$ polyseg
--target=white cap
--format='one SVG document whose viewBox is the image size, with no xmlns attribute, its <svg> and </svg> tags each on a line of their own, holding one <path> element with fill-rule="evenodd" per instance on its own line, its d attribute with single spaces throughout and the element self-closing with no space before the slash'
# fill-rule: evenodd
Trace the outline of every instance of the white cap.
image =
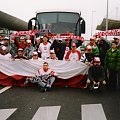
<svg viewBox="0 0 120 120">
<path fill-rule="evenodd" d="M 62 41 L 62 39 L 60 38 L 56 38 L 57 41 Z"/>
<path fill-rule="evenodd" d="M 20 39 L 25 39 L 25 37 L 23 36 L 21 36 Z"/>
<path fill-rule="evenodd" d="M 40 36 L 41 39 L 43 39 L 43 36 Z"/>
<path fill-rule="evenodd" d="M 9 37 L 4 37 L 4 40 L 9 40 Z"/>
<path fill-rule="evenodd" d="M 36 40 L 40 40 L 40 37 L 37 37 Z"/>
<path fill-rule="evenodd" d="M 33 52 L 33 55 L 38 55 L 38 53 L 37 52 Z"/>
<path fill-rule="evenodd" d="M 21 48 L 19 48 L 18 51 L 23 51 L 23 49 Z"/>
<path fill-rule="evenodd" d="M 100 62 L 100 58 L 98 57 L 94 57 L 94 62 Z"/>
<path fill-rule="evenodd" d="M 86 50 L 92 50 L 92 48 L 89 44 L 86 48 Z"/>
<path fill-rule="evenodd" d="M 71 47 L 72 46 L 75 46 L 76 48 L 76 43 L 72 43 Z"/>
<path fill-rule="evenodd" d="M 3 45 L 1 49 L 3 50 L 5 50 L 8 49 L 4 46 Z"/>
<path fill-rule="evenodd" d="M 119 37 L 115 36 L 113 39 L 118 40 L 116 39 L 120 39 Z"/>
<path fill-rule="evenodd" d="M 25 42 L 30 43 L 31 43 L 31 40 L 28 40 Z"/>
<path fill-rule="evenodd" d="M 95 37 L 91 37 L 90 40 L 95 40 Z"/>
<path fill-rule="evenodd" d="M 54 50 L 50 50 L 50 53 L 55 53 Z"/>
</svg>

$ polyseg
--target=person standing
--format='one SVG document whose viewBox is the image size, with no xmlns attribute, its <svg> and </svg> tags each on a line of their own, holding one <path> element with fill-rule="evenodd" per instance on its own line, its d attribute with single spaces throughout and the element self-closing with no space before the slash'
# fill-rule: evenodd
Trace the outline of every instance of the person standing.
<svg viewBox="0 0 120 120">
<path fill-rule="evenodd" d="M 109 71 L 108 72 L 108 88 L 112 90 L 115 90 L 117 86 L 117 75 L 119 70 L 120 72 L 120 51 L 117 47 L 117 44 L 114 40 L 111 45 L 111 48 L 107 51 L 105 59 L 105 70 Z"/>
<path fill-rule="evenodd" d="M 88 66 L 92 65 L 93 59 L 95 57 L 92 52 L 92 48 L 89 44 L 86 48 L 85 52 L 81 57 L 80 61 L 86 64 L 86 65 L 90 65 Z"/>
<path fill-rule="evenodd" d="M 117 41 L 117 46 L 119 50 L 120 48 L 120 38 L 116 37 L 113 38 L 116 43 Z"/>
<path fill-rule="evenodd" d="M 34 47 L 32 45 L 31 40 L 26 40 L 26 43 L 27 45 L 23 52 L 24 56 L 28 57 L 27 58 L 27 59 L 31 59 L 34 51 Z"/>
<path fill-rule="evenodd" d="M 71 47 L 72 49 L 68 51 L 65 57 L 65 60 L 68 61 L 75 60 L 76 61 L 80 60 L 81 56 L 81 53 L 77 50 L 76 49 L 76 44 L 74 43 L 73 42 Z"/>
<path fill-rule="evenodd" d="M 92 37 L 91 39 L 90 37 L 90 42 L 88 43 L 86 47 L 88 46 L 88 45 L 92 47 L 92 51 L 93 55 L 98 56 L 99 56 L 99 49 L 97 45 L 94 37 Z"/>
<path fill-rule="evenodd" d="M 97 45 L 99 49 L 99 55 L 101 63 L 101 64 L 104 68 L 104 62 L 106 54 L 107 51 L 110 47 L 109 43 L 101 36 L 98 38 Z"/>
<path fill-rule="evenodd" d="M 49 58 L 50 56 L 50 48 L 51 44 L 48 42 L 48 38 L 49 37 L 45 36 L 43 38 L 43 43 L 41 43 L 38 49 L 38 53 L 42 54 L 41 55 L 41 58 L 44 59 L 44 60 Z"/>
</svg>

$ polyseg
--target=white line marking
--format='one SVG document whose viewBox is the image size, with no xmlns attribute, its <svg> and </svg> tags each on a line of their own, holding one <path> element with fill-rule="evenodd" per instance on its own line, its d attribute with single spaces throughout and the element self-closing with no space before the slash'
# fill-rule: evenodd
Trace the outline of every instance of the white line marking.
<svg viewBox="0 0 120 120">
<path fill-rule="evenodd" d="M 101 104 L 90 104 L 86 105 L 82 105 L 81 110 L 82 108 L 82 120 L 107 120 L 102 106 Z"/>
<path fill-rule="evenodd" d="M 12 109 L 0 109 L 0 120 L 5 120 L 18 109 L 16 108 Z"/>
<path fill-rule="evenodd" d="M 32 119 L 33 120 L 57 120 L 57 119 L 60 109 L 61 106 L 48 106 L 46 107 L 40 107 L 35 114 Z"/>
<path fill-rule="evenodd" d="M 0 90 L 0 94 L 7 90 L 11 88 L 13 86 L 6 86 L 8 87 L 4 87 L 4 88 Z"/>
</svg>

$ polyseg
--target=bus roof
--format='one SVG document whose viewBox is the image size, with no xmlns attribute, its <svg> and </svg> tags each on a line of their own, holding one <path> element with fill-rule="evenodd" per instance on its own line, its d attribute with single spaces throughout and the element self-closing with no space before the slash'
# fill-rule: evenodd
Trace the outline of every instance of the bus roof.
<svg viewBox="0 0 120 120">
<path fill-rule="evenodd" d="M 81 14 L 81 11 L 69 9 L 48 9 L 44 10 L 40 10 L 36 11 L 36 14 L 44 12 L 64 12 L 77 13 Z"/>
</svg>

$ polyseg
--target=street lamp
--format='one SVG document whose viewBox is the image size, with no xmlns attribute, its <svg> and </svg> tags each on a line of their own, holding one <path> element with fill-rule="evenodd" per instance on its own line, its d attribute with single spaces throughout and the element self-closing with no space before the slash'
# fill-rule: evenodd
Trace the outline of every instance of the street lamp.
<svg viewBox="0 0 120 120">
<path fill-rule="evenodd" d="M 92 11 L 92 16 L 91 27 L 91 36 L 92 38 L 93 26 L 93 13 L 96 11 Z"/>
<path fill-rule="evenodd" d="M 107 0 L 107 7 L 106 20 L 106 33 L 108 30 L 108 8 L 109 0 Z M 107 34 L 106 36 L 106 41 L 107 39 Z"/>
</svg>

